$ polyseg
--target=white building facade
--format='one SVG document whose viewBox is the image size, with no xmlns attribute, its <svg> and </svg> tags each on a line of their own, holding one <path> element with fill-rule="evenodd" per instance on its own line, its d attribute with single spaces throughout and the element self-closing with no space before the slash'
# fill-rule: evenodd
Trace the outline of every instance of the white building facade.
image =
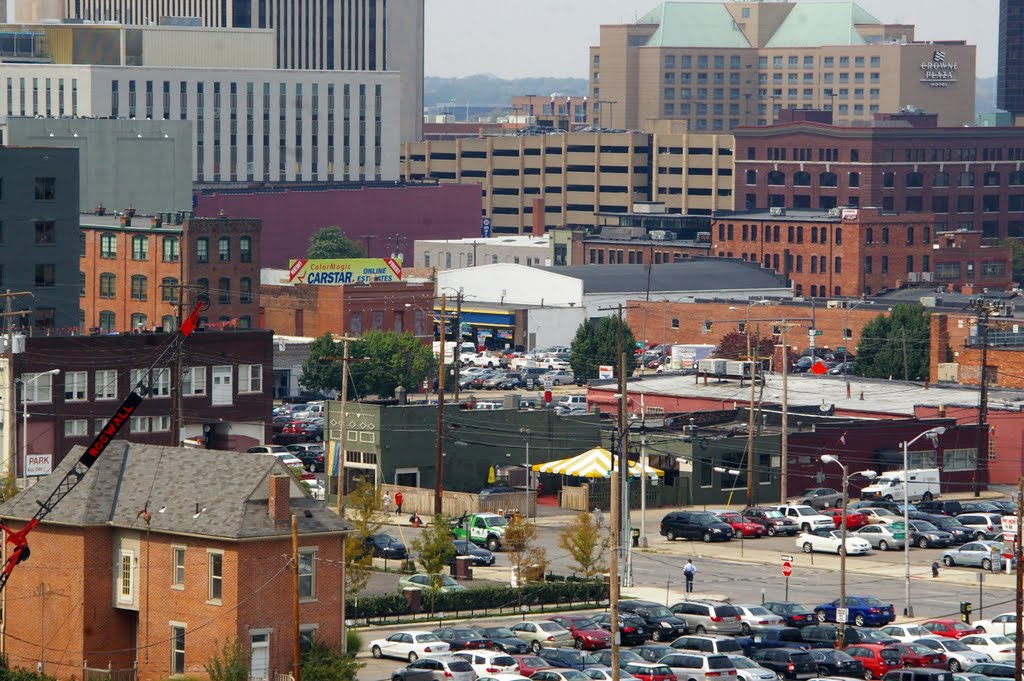
<svg viewBox="0 0 1024 681">
<path fill-rule="evenodd" d="M 397 72 L 129 67 L 1 63 L 0 68 L 0 113 L 10 116 L 69 116 L 134 119 L 179 119 L 193 122 L 192 175 L 195 182 L 390 181 L 399 178 L 400 91 Z"/>
</svg>

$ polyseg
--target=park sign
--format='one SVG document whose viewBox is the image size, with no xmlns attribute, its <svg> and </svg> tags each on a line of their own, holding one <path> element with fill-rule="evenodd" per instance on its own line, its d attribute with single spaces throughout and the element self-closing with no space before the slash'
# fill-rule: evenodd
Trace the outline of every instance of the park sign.
<svg viewBox="0 0 1024 681">
<path fill-rule="evenodd" d="M 361 259 L 295 259 L 289 261 L 289 283 L 320 285 L 339 285 L 361 283 L 392 282 L 400 281 L 402 277 L 402 267 L 400 262 L 393 258 L 363 258 Z"/>
</svg>

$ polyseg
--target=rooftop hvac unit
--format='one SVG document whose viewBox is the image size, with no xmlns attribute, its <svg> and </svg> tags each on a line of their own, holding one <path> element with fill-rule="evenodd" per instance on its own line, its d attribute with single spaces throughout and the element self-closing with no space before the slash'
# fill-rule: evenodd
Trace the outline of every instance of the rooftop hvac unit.
<svg viewBox="0 0 1024 681">
<path fill-rule="evenodd" d="M 841 215 L 841 209 L 837 207 L 833 207 L 828 210 L 828 216 L 832 218 L 839 218 Z"/>
<path fill-rule="evenodd" d="M 771 207 L 769 212 L 771 216 L 786 216 L 786 209 L 783 207 Z"/>
<path fill-rule="evenodd" d="M 652 240 L 663 241 L 667 241 L 674 240 L 674 233 L 670 231 L 666 230 L 652 230 L 649 232 L 649 236 Z"/>
<path fill-rule="evenodd" d="M 836 309 L 842 307 L 842 301 L 836 300 L 828 300 L 827 303 L 827 309 Z"/>
</svg>

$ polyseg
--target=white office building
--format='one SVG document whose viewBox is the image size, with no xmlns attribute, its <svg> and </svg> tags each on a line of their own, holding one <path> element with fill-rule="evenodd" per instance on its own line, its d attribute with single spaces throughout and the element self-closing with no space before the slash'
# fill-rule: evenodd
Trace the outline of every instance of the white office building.
<svg viewBox="0 0 1024 681">
<path fill-rule="evenodd" d="M 193 179 L 198 182 L 387 181 L 399 179 L 399 76 L 396 72 L 138 67 L 0 63 L 0 113 L 9 116 L 71 116 L 131 119 L 179 119 L 193 122 Z"/>
</svg>

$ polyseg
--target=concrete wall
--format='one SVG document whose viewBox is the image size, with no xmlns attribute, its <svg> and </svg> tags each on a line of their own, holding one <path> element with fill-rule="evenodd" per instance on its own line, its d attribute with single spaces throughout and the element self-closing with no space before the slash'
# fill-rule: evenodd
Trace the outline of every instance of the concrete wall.
<svg viewBox="0 0 1024 681">
<path fill-rule="evenodd" d="M 391 0 L 387 5 L 387 49 L 385 53 L 386 69 L 400 72 L 401 92 L 401 139 L 402 143 L 419 141 L 423 135 L 424 47 L 424 0 Z"/>
<path fill-rule="evenodd" d="M 586 319 L 586 314 L 584 309 L 580 307 L 547 307 L 543 308 L 530 308 L 525 311 L 527 321 L 524 338 L 527 349 L 533 349 L 539 347 L 562 346 L 569 346 L 573 339 L 578 328 Z"/>
<path fill-rule="evenodd" d="M 142 41 L 143 65 L 155 67 L 205 67 L 262 69 L 275 69 L 274 31 L 270 29 L 226 29 L 160 26 L 141 28 Z"/>
</svg>

